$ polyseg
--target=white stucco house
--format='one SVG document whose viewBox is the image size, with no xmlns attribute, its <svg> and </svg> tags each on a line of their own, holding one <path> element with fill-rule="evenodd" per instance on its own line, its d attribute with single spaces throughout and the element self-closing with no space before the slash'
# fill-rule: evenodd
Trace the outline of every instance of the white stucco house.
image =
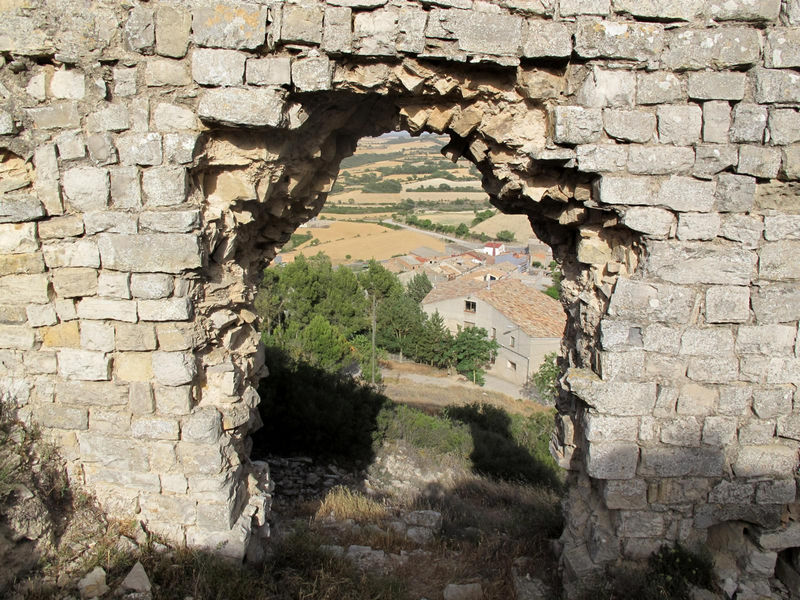
<svg viewBox="0 0 800 600">
<path fill-rule="evenodd" d="M 486 329 L 488 335 L 496 340 L 500 346 L 496 360 L 489 373 L 518 385 L 523 385 L 539 367 L 548 352 L 558 352 L 566 323 L 566 317 L 560 302 L 531 287 L 525 285 L 517 279 L 505 278 L 492 281 L 480 281 L 465 276 L 455 280 L 438 283 L 422 301 L 423 310 L 430 315 L 438 311 L 448 328 L 454 333 L 458 327 L 478 326 Z"/>
</svg>

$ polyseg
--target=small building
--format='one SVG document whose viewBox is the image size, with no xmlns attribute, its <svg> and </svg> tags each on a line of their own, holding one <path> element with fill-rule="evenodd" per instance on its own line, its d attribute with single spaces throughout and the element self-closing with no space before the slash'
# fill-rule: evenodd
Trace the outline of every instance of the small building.
<svg viewBox="0 0 800 600">
<path fill-rule="evenodd" d="M 500 242 L 486 242 L 483 248 L 479 251 L 490 256 L 497 256 L 506 252 L 506 248 L 504 243 Z"/>
<path fill-rule="evenodd" d="M 495 362 L 488 373 L 518 385 L 523 385 L 538 369 L 547 353 L 558 352 L 566 323 L 566 317 L 560 302 L 531 287 L 527 286 L 515 278 L 506 278 L 490 281 L 478 280 L 465 276 L 454 280 L 437 283 L 422 302 L 422 308 L 429 315 L 438 311 L 448 329 L 455 333 L 459 327 L 482 327 L 500 346 Z"/>
</svg>

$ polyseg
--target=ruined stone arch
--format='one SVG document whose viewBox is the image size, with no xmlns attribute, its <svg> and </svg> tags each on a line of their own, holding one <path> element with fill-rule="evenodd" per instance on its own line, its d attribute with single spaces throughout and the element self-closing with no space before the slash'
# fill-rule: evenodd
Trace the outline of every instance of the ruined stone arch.
<svg viewBox="0 0 800 600">
<path fill-rule="evenodd" d="M 249 310 L 256 276 L 294 229 L 321 209 L 343 157 L 353 152 L 358 138 L 397 128 L 448 133 L 448 155 L 466 157 L 478 166 L 491 201 L 503 211 L 527 214 L 535 231 L 565 264 L 568 324 L 555 453 L 570 472 L 562 555 L 565 577 L 572 582 L 620 558 L 643 558 L 665 541 L 700 543 L 727 523 L 750 523 L 742 547 L 765 555 L 795 542 L 769 532 L 795 497 L 798 427 L 798 296 L 800 115 L 799 4 L 795 1 L 685 2 L 617 0 L 612 2 L 439 0 L 423 1 L 350 0 L 293 2 L 134 2 L 132 8 L 101 0 L 78 12 L 71 2 L 40 0 L 5 3 L 0 28 L 0 146 L 35 165 L 35 180 L 1 188 L 0 215 L 0 374 L 4 388 L 13 388 L 20 415 L 40 423 L 64 450 L 74 479 L 86 485 L 118 516 L 136 516 L 171 539 L 242 555 L 255 531 L 263 532 L 269 512 L 269 476 L 248 463 L 247 433 L 257 424 L 255 382 L 263 373 L 254 313 Z"/>
</svg>

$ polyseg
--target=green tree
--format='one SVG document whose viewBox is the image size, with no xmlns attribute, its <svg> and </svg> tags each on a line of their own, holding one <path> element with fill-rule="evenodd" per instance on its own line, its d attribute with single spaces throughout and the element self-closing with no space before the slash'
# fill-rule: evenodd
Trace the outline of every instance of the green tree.
<svg viewBox="0 0 800 600">
<path fill-rule="evenodd" d="M 466 224 L 462 222 L 458 226 L 455 231 L 455 235 L 462 237 L 466 236 L 469 232 L 469 228 Z"/>
<path fill-rule="evenodd" d="M 423 271 L 415 275 L 408 283 L 406 287 L 406 294 L 413 300 L 418 303 L 422 301 L 428 293 L 432 290 L 433 286 L 426 274 Z"/>
<path fill-rule="evenodd" d="M 396 275 L 392 273 L 372 258 L 369 262 L 366 270 L 359 274 L 358 279 L 362 287 L 370 297 L 375 297 L 379 300 L 387 297 L 394 293 L 402 293 L 402 285 Z"/>
<path fill-rule="evenodd" d="M 382 300 L 378 306 L 377 316 L 378 336 L 378 344 L 391 352 L 399 352 L 401 362 L 405 353 L 413 352 L 413 343 L 421 330 L 423 321 L 423 313 L 418 303 L 407 295 L 396 293 Z"/>
<path fill-rule="evenodd" d="M 327 371 L 336 371 L 345 365 L 345 359 L 350 355 L 350 345 L 340 331 L 321 315 L 315 315 L 308 326 L 303 329 L 300 335 L 300 339 L 305 355 L 313 365 L 317 366 Z"/>
<path fill-rule="evenodd" d="M 505 242 L 513 242 L 515 239 L 515 234 L 508 230 L 502 230 L 497 232 L 496 237 L 497 240 Z"/>
<path fill-rule="evenodd" d="M 543 361 L 536 372 L 532 377 L 532 381 L 538 395 L 539 403 L 550 406 L 554 404 L 557 394 L 558 378 L 560 374 L 560 370 L 557 364 L 557 355 L 553 352 L 545 355 Z"/>
<path fill-rule="evenodd" d="M 418 360 L 437 367 L 448 367 L 451 360 L 451 352 L 453 337 L 445 325 L 444 320 L 436 310 L 435 312 L 424 320 L 420 333 L 416 341 L 415 355 Z"/>
<path fill-rule="evenodd" d="M 490 365 L 499 346 L 495 340 L 488 339 L 486 330 L 478 327 L 459 328 L 453 343 L 453 358 L 458 372 L 468 377 L 475 383 L 483 386 L 484 380 L 485 368 Z"/>
<path fill-rule="evenodd" d="M 555 299 L 560 299 L 561 289 L 561 284 L 563 277 L 563 275 L 556 261 L 551 261 L 549 265 L 551 278 L 554 284 L 550 286 L 543 292 Z"/>
<path fill-rule="evenodd" d="M 350 338 L 356 334 L 367 330 L 369 324 L 367 316 L 368 308 L 368 301 L 356 276 L 349 268 L 339 267 L 332 273 L 327 294 L 320 302 L 318 306 L 318 313 L 326 317 L 330 323 L 339 327 L 345 337 Z"/>
</svg>

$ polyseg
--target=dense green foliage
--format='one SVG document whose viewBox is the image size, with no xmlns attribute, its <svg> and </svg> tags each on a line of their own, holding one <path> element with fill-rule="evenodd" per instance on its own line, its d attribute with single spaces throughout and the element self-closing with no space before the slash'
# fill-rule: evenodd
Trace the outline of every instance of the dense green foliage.
<svg viewBox="0 0 800 600">
<path fill-rule="evenodd" d="M 402 192 L 402 185 L 400 182 L 393 180 L 385 180 L 381 181 L 370 182 L 363 185 L 362 190 L 365 193 L 398 193 Z"/>
<path fill-rule="evenodd" d="M 553 281 L 553 285 L 550 286 L 543 292 L 555 299 L 560 299 L 561 289 L 561 283 L 563 278 L 563 274 L 555 261 L 551 261 L 550 265 L 549 265 L 551 277 Z"/>
<path fill-rule="evenodd" d="M 532 377 L 532 382 L 536 392 L 536 397 L 539 402 L 545 405 L 554 405 L 557 394 L 558 378 L 560 374 L 560 370 L 557 364 L 557 356 L 555 352 L 546 354 L 536 373 Z"/>
<path fill-rule="evenodd" d="M 313 237 L 312 233 L 308 232 L 306 233 L 293 233 L 290 238 L 290 239 L 281 249 L 281 253 L 289 252 L 293 250 L 309 240 Z"/>
<path fill-rule="evenodd" d="M 426 274 L 423 272 L 419 272 L 407 283 L 406 292 L 409 297 L 416 302 L 420 303 L 428 293 L 432 290 L 433 286 Z"/>
<path fill-rule="evenodd" d="M 496 233 L 496 239 L 500 241 L 507 242 L 513 242 L 515 239 L 515 234 L 508 230 L 501 230 Z"/>
</svg>

